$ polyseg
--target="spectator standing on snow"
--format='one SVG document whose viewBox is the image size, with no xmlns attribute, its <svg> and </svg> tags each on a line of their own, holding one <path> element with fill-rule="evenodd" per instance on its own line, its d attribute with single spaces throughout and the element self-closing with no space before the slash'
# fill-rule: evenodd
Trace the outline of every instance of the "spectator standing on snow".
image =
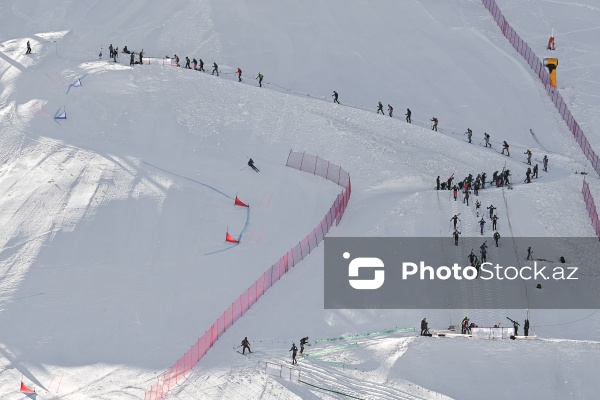
<svg viewBox="0 0 600 400">
<path fill-rule="evenodd" d="M 262 87 L 262 82 L 264 77 L 259 71 L 257 78 L 255 79 L 258 79 L 259 87 Z"/>
<path fill-rule="evenodd" d="M 294 342 L 292 345 L 292 347 L 289 351 L 293 352 L 292 353 L 292 365 L 297 364 L 297 362 L 296 358 L 298 349 L 297 348 Z"/>
<path fill-rule="evenodd" d="M 245 350 L 248 349 L 249 353 L 253 353 L 252 352 L 250 349 L 250 344 L 246 336 L 242 341 L 241 344 L 243 347 L 242 355 L 243 354 L 245 354 Z"/>
</svg>

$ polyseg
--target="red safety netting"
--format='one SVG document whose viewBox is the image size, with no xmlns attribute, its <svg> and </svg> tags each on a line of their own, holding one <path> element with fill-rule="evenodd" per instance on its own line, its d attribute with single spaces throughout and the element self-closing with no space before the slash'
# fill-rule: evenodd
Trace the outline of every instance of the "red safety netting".
<svg viewBox="0 0 600 400">
<path fill-rule="evenodd" d="M 181 383 L 185 378 L 186 373 L 190 371 L 214 344 L 219 337 L 234 323 L 276 282 L 286 273 L 319 245 L 334 224 L 339 224 L 344 213 L 350 197 L 351 187 L 349 174 L 340 167 L 316 156 L 309 155 L 303 152 L 296 152 L 290 151 L 286 165 L 290 167 L 321 176 L 343 187 L 342 191 L 337 197 L 327 213 L 315 228 L 271 266 L 237 299 L 233 302 L 213 324 L 169 370 L 157 378 L 156 382 L 145 395 L 145 400 L 156 400 L 161 399 L 175 386 Z"/>
<path fill-rule="evenodd" d="M 595 230 L 597 236 L 600 238 L 600 221 L 598 215 L 593 197 L 590 191 L 589 185 L 584 178 L 582 191 L 583 195 L 591 222 L 591 223 Z"/>
<path fill-rule="evenodd" d="M 495 1 L 496 0 L 482 0 L 483 5 L 489 10 L 494 20 L 500 28 L 503 34 L 509 41 L 515 49 L 527 62 L 543 83 L 548 94 L 586 157 L 590 162 L 594 170 L 600 175 L 600 159 L 591 146 L 579 125 L 575 120 L 568 107 L 557 88 L 550 86 L 550 77 L 548 72 L 538 57 L 524 41 L 519 36 L 506 20 Z"/>
</svg>

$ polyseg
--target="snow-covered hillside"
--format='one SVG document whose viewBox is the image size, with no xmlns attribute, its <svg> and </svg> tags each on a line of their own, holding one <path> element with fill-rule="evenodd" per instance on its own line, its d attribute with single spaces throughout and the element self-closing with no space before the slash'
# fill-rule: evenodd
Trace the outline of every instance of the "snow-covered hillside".
<svg viewBox="0 0 600 400">
<path fill-rule="evenodd" d="M 450 241 L 449 218 L 460 211 L 464 241 L 477 245 L 475 208 L 450 200 L 450 192 L 434 191 L 435 178 L 511 169 L 515 190 L 486 189 L 478 196 L 484 207 L 492 203 L 498 207 L 501 237 L 594 236 L 581 194 L 582 176 L 574 173 L 591 169 L 536 77 L 503 37 L 480 2 L 473 0 L 394 2 L 341 1 L 293 3 L 269 0 L 253 4 L 244 1 L 100 2 L 9 0 L 0 3 L 0 191 L 0 398 L 21 399 L 20 380 L 37 389 L 37 399 L 138 399 L 260 274 L 316 226 L 340 191 L 335 184 L 285 166 L 290 149 L 307 151 L 342 166 L 352 176 L 352 197 L 341 224 L 329 233 L 335 236 L 426 236 Z M 412 330 L 334 342 L 312 342 L 317 339 L 416 326 L 425 315 L 434 329 L 458 323 L 467 312 L 482 327 L 510 318 L 525 319 L 526 310 L 323 310 L 323 250 L 320 246 L 272 288 L 217 343 L 168 398 L 338 398 L 343 395 L 265 375 L 266 362 L 287 366 L 291 343 L 309 335 L 315 355 L 301 359 L 298 367 L 305 382 L 361 398 L 501 398 L 518 393 L 530 398 L 591 399 L 600 388 L 591 374 L 599 355 L 600 314 L 592 310 L 529 310 L 534 332 L 543 340 L 526 342 L 414 337 Z M 564 32 L 578 29 L 600 11 L 591 3 L 564 1 L 558 13 L 550 1 L 499 2 L 518 31 L 542 13 Z M 116 64 L 106 59 L 110 43 L 155 57 L 177 54 L 220 64 L 221 77 L 157 63 L 131 68 L 124 53 Z M 597 122 L 599 101 L 583 89 L 566 67 L 563 81 L 576 115 L 593 145 L 600 141 L 591 128 Z M 525 184 L 525 149 L 531 149 L 536 160 L 549 156 L 551 169 L 532 184 Z M 597 30 L 572 39 L 569 45 L 596 55 Z M 231 349 L 247 335 L 257 353 L 245 358 Z M 377 101 L 393 105 L 396 119 L 375 114 Z M 547 41 L 544 24 L 534 34 L 524 29 L 525 40 Z M 511 144 L 511 158 L 498 154 L 503 139 Z M 226 231 L 242 240 L 236 247 L 224 241 Z M 593 192 L 600 198 L 596 175 L 587 175 Z M 432 116 L 440 118 L 440 133 L 429 130 Z M 483 147 L 483 131 L 492 135 L 493 149 Z M 232 206 L 235 196 L 250 204 L 250 210 Z M 256 174 L 245 166 L 251 156 L 262 171 Z M 466 128 L 474 130 L 474 144 L 466 143 Z M 410 107 L 414 124 L 405 123 L 403 113 Z M 262 89 L 254 78 L 260 71 L 266 76 Z M 339 92 L 341 105 L 331 103 L 332 90 Z M 243 69 L 243 83 L 238 83 L 232 71 Z M 64 107 L 67 120 L 52 119 Z M 562 53 L 560 73 L 570 54 Z M 24 55 L 28 39 L 34 50 Z M 82 87 L 68 87 L 79 78 Z"/>
</svg>

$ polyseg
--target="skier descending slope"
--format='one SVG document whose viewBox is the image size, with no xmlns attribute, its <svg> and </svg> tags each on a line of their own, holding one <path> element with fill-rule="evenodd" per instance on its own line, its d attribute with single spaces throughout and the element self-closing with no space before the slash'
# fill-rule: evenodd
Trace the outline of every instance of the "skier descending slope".
<svg viewBox="0 0 600 400">
<path fill-rule="evenodd" d="M 259 172 L 261 171 L 254 165 L 254 162 L 251 157 L 248 162 L 248 166 L 250 166 L 254 171 L 258 173 Z"/>
</svg>

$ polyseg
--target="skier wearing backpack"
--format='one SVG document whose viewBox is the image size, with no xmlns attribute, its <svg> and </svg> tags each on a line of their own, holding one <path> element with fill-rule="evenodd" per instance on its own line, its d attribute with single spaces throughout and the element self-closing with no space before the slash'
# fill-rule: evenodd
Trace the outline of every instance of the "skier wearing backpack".
<svg viewBox="0 0 600 400">
<path fill-rule="evenodd" d="M 493 218 L 492 219 L 492 230 L 496 230 L 497 228 L 497 220 L 500 218 L 496 215 L 498 214 L 494 214 Z"/>
<path fill-rule="evenodd" d="M 526 173 L 526 177 L 524 182 L 527 183 L 531 183 L 531 176 L 532 172 L 530 167 L 528 167 Z"/>
<path fill-rule="evenodd" d="M 529 149 L 523 154 L 526 154 L 527 156 L 527 164 L 531 165 L 531 161 L 532 153 Z"/>
<path fill-rule="evenodd" d="M 187 69 L 191 69 L 190 62 L 190 60 L 188 56 L 185 57 L 186 62 L 184 68 Z"/>
<path fill-rule="evenodd" d="M 202 59 L 199 59 L 199 68 L 198 70 L 202 72 L 205 72 L 204 67 L 204 63 Z"/>
<path fill-rule="evenodd" d="M 292 353 L 292 365 L 297 364 L 297 362 L 296 358 L 298 349 L 295 344 L 294 342 L 292 345 L 292 347 L 289 351 L 293 352 Z"/>
<path fill-rule="evenodd" d="M 489 144 L 490 139 L 490 135 L 486 133 L 484 133 L 485 146 L 486 148 L 488 147 L 492 147 L 490 143 Z"/>
<path fill-rule="evenodd" d="M 472 135 L 473 133 L 471 129 L 469 128 L 468 128 L 466 133 L 468 137 L 468 143 L 472 143 Z"/>
<path fill-rule="evenodd" d="M 433 123 L 432 130 L 438 131 L 438 119 L 435 117 L 433 117 L 430 121 L 434 122 Z"/>
<path fill-rule="evenodd" d="M 238 66 L 236 73 L 238 76 L 238 82 L 241 82 L 242 71 Z"/>
<path fill-rule="evenodd" d="M 483 218 L 482 216 L 482 219 L 478 222 L 480 227 L 480 234 L 483 235 L 484 233 L 484 227 L 486 222 Z"/>
<path fill-rule="evenodd" d="M 262 87 L 262 81 L 264 77 L 259 71 L 257 78 L 255 79 L 258 79 L 259 87 Z"/>
<path fill-rule="evenodd" d="M 422 318 L 424 319 L 421 322 L 421 331 L 420 335 L 423 336 L 429 335 L 428 322 L 427 324 L 426 318 Z"/>
<path fill-rule="evenodd" d="M 496 247 L 498 247 L 499 243 L 500 236 L 499 232 L 495 231 L 497 232 L 495 232 L 493 237 L 495 241 Z"/>
<path fill-rule="evenodd" d="M 538 178 L 538 164 L 534 164 L 536 165 L 533 168 L 533 173 L 532 177 L 534 178 Z"/>
<path fill-rule="evenodd" d="M 213 69 L 211 75 L 214 75 L 216 71 L 216 75 L 219 76 L 218 66 L 216 62 L 214 62 L 213 65 Z"/>
<path fill-rule="evenodd" d="M 248 349 L 249 353 L 253 353 L 252 352 L 250 348 L 250 344 L 246 336 L 242 341 L 241 344 L 242 347 L 243 345 L 243 349 L 242 354 L 245 354 L 245 350 Z"/>
<path fill-rule="evenodd" d="M 482 264 L 484 262 L 486 262 L 487 250 L 487 245 L 485 241 L 484 242 L 480 247 L 481 259 Z"/>
<path fill-rule="evenodd" d="M 383 109 L 383 104 L 380 102 L 378 102 L 377 114 L 379 114 L 380 111 L 382 115 L 385 115 Z"/>
</svg>

